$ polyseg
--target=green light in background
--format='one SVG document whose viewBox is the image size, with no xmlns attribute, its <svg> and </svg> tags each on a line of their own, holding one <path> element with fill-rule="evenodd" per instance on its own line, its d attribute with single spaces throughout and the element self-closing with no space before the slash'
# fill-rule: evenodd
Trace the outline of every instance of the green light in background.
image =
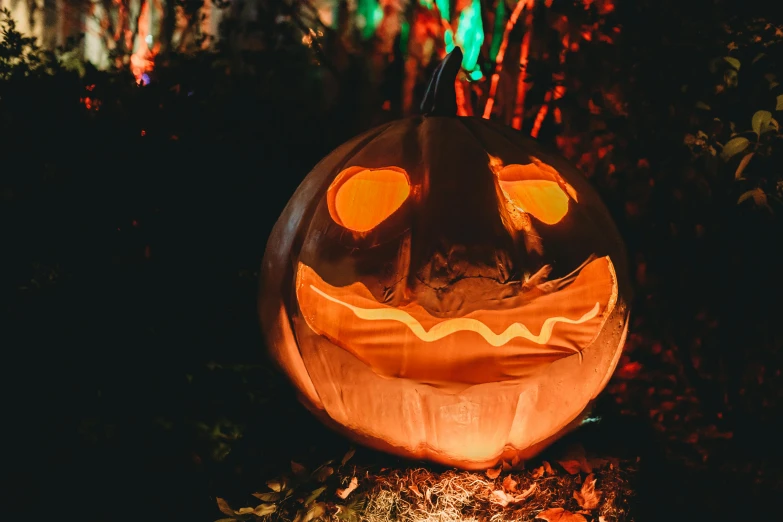
<svg viewBox="0 0 783 522">
<path fill-rule="evenodd" d="M 473 0 L 472 4 L 461 12 L 459 20 L 458 27 L 454 40 L 457 44 L 461 46 L 464 54 L 462 65 L 465 70 L 469 72 L 471 79 L 479 79 L 483 76 L 477 65 L 477 61 L 484 38 L 483 26 L 481 16 L 481 9 L 480 0 Z M 450 51 L 447 40 L 447 51 Z"/>
<path fill-rule="evenodd" d="M 450 28 L 444 32 L 444 40 L 446 52 L 447 53 L 451 52 L 454 49 L 455 45 L 453 32 Z M 463 67 L 464 65 L 464 58 L 463 60 Z"/>
<path fill-rule="evenodd" d="M 374 34 L 378 24 L 383 17 L 383 13 L 382 9 L 376 0 L 358 0 L 357 16 L 364 20 L 364 25 L 360 27 L 362 36 L 365 39 L 371 38 Z M 380 19 L 378 16 L 380 13 Z"/>
<path fill-rule="evenodd" d="M 495 14 L 495 20 L 493 32 L 492 43 L 490 49 L 490 60 L 495 63 L 502 41 L 503 35 L 505 28 L 505 0 L 498 0 L 498 3 Z"/>
<path fill-rule="evenodd" d="M 407 57 L 408 53 L 408 45 L 410 30 L 410 25 L 407 20 L 403 20 L 401 25 L 400 40 L 400 51 L 403 57 Z"/>
<path fill-rule="evenodd" d="M 437 5 L 440 12 L 442 18 L 446 20 L 450 20 L 450 0 L 435 0 L 436 5 Z"/>
<path fill-rule="evenodd" d="M 383 19 L 384 15 L 383 8 L 377 3 L 373 12 L 373 33 Z"/>
<path fill-rule="evenodd" d="M 481 7 L 480 0 L 473 0 L 471 4 L 461 12 L 456 33 L 450 29 L 446 29 L 444 33 L 445 50 L 448 54 L 458 45 L 462 48 L 464 54 L 462 65 L 471 80 L 479 80 L 484 76 L 477 64 L 479 53 L 484 40 L 484 31 L 481 16 Z M 447 23 L 450 17 L 450 0 L 419 0 L 419 4 L 431 10 L 436 4 L 441 16 Z M 502 33 L 503 11 L 499 11 L 501 20 L 501 35 Z M 501 5 L 505 0 L 500 0 Z"/>
</svg>

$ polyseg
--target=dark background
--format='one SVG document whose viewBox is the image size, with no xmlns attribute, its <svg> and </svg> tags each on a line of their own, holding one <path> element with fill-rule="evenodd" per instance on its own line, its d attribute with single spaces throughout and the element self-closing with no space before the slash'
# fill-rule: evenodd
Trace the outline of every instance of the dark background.
<svg viewBox="0 0 783 522">
<path fill-rule="evenodd" d="M 138 89 L 127 75 L 89 71 L 83 79 L 69 73 L 4 81 L 0 93 L 0 376 L 3 398 L 0 457 L 1 504 L 18 517 L 45 520 L 77 515 L 82 520 L 211 520 L 219 518 L 213 497 L 244 497 L 290 459 L 313 460 L 344 451 L 350 445 L 321 427 L 297 404 L 292 391 L 267 362 L 256 313 L 257 273 L 268 233 L 291 194 L 313 165 L 339 143 L 394 114 L 370 114 L 355 100 L 361 84 L 344 76 L 337 102 L 324 110 L 319 71 L 305 51 L 293 47 L 248 57 L 257 73 L 222 74 L 212 57 L 175 58 L 148 86 Z M 610 133 L 629 166 L 648 160 L 647 173 L 604 175 L 599 164 L 590 175 L 611 210 L 628 245 L 637 285 L 630 353 L 649 373 L 636 378 L 640 390 L 678 380 L 698 402 L 698 417 L 734 436 L 706 449 L 708 465 L 691 465 L 693 448 L 670 442 L 666 428 L 658 429 L 646 403 L 623 390 L 605 400 L 606 422 L 579 435 L 611 452 L 658 455 L 639 481 L 639 516 L 709 517 L 728 520 L 773 508 L 781 483 L 777 419 L 780 413 L 781 225 L 780 215 L 735 202 L 744 189 L 710 159 L 691 155 L 682 136 L 706 125 L 692 104 L 714 84 L 708 60 L 723 53 L 721 23 L 777 15 L 749 2 L 618 2 L 624 38 L 610 50 L 587 51 L 576 69 L 586 90 L 617 76 L 631 107 L 627 118 L 607 118 L 608 126 L 595 132 L 587 120 L 579 129 L 589 149 Z M 745 72 L 735 93 L 711 103 L 722 118 L 749 122 L 754 110 L 775 110 L 775 93 L 757 89 L 757 76 L 779 68 L 778 47 L 770 47 L 761 72 Z M 757 166 L 767 186 L 779 178 L 776 144 Z M 100 113 L 88 112 L 80 102 L 86 85 L 97 85 L 91 95 L 103 99 Z M 548 127 L 540 138 L 554 145 L 562 128 Z M 700 224 L 707 233 L 671 235 L 672 226 L 691 231 Z M 657 343 L 674 360 L 658 364 Z M 682 84 L 695 86 L 683 95 Z"/>
</svg>

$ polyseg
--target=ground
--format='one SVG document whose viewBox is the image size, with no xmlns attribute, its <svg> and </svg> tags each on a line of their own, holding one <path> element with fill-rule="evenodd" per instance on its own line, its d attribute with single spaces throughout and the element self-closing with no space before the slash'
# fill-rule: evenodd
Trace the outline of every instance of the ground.
<svg viewBox="0 0 783 522">
<path fill-rule="evenodd" d="M 268 233 L 297 184 L 322 156 L 376 120 L 354 107 L 359 85 L 348 85 L 327 112 L 317 90 L 325 74 L 296 38 L 286 52 L 259 53 L 250 69 L 264 74 L 232 75 L 228 63 L 210 57 L 173 60 L 148 87 L 138 87 L 129 74 L 108 75 L 90 69 L 0 81 L 0 349 L 5 422 L 0 471 L 0 508 L 17 518 L 52 519 L 75 514 L 88 521 L 213 520 L 272 501 L 268 482 L 288 472 L 305 484 L 270 516 L 294 518 L 297 495 L 320 490 L 321 481 L 300 469 L 335 468 L 312 505 L 325 501 L 328 514 L 364 495 L 363 513 L 382 519 L 393 505 L 397 516 L 433 517 L 431 495 L 466 490 L 476 502 L 457 506 L 453 493 L 448 507 L 466 517 L 530 519 L 553 508 L 585 512 L 587 520 L 730 520 L 775 517 L 783 482 L 783 456 L 776 426 L 781 410 L 783 340 L 779 331 L 783 284 L 779 261 L 783 188 L 778 165 L 782 87 L 778 84 L 783 29 L 763 20 L 750 23 L 728 15 L 754 2 L 639 2 L 639 12 L 622 11 L 622 38 L 575 51 L 567 63 L 568 95 L 562 99 L 562 127 L 546 120 L 540 136 L 578 165 L 602 195 L 627 244 L 635 288 L 630 334 L 618 370 L 597 404 L 594 419 L 521 468 L 455 476 L 451 471 L 396 459 L 358 447 L 349 460 L 338 466 L 353 445 L 320 425 L 297 401 L 292 389 L 267 361 L 256 311 L 259 266 Z M 525 133 L 540 112 L 544 90 L 529 92 Z M 590 470 L 602 499 L 597 507 L 583 508 L 590 495 Z M 721 144 L 744 137 L 742 152 L 728 158 Z M 342 501 L 336 491 L 347 488 L 355 475 L 358 487 Z"/>
</svg>

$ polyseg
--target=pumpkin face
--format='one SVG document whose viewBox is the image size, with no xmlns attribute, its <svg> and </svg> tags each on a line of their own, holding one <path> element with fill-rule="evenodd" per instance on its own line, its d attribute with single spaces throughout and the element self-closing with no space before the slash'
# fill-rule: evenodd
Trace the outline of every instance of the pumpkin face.
<svg viewBox="0 0 783 522">
<path fill-rule="evenodd" d="M 531 457 L 570 427 L 605 385 L 618 362 L 627 328 L 629 287 L 623 245 L 605 207 L 580 173 L 569 163 L 510 130 L 487 120 L 446 116 L 420 116 L 383 125 L 343 145 L 318 164 L 299 187 L 272 231 L 263 262 L 260 314 L 270 352 L 298 390 L 303 403 L 320 418 L 357 441 L 385 451 L 469 469 L 487 468 L 502 458 Z"/>
</svg>

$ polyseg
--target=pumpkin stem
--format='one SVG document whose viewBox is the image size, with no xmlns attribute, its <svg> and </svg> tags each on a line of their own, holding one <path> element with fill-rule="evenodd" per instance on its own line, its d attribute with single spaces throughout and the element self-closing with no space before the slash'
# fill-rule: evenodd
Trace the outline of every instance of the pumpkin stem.
<svg viewBox="0 0 783 522">
<path fill-rule="evenodd" d="M 447 54 L 435 70 L 425 93 L 421 106 L 422 114 L 430 116 L 457 116 L 457 107 L 455 81 L 460 70 L 463 57 L 463 53 L 459 47 L 455 47 L 451 52 Z"/>
</svg>

